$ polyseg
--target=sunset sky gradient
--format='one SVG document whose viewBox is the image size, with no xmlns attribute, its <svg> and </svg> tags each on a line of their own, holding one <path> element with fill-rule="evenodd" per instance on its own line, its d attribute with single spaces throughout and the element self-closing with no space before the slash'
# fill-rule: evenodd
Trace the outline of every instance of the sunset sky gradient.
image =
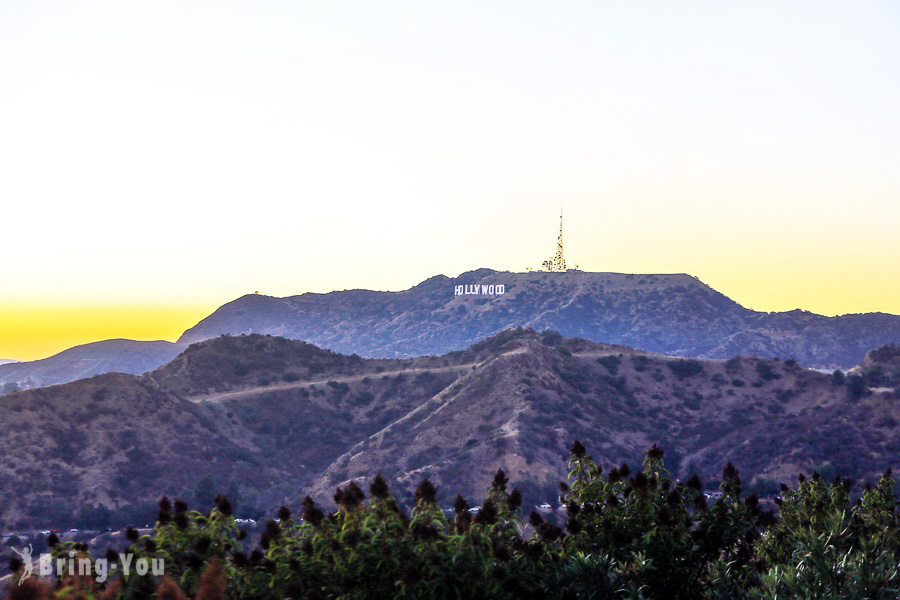
<svg viewBox="0 0 900 600">
<path fill-rule="evenodd" d="M 350 288 L 400 290 L 440 273 L 452 276 L 479 267 L 521 271 L 553 253 L 560 206 L 565 206 L 567 260 L 589 271 L 689 273 L 746 306 L 766 312 L 799 308 L 825 314 L 878 311 L 900 314 L 900 35 L 900 4 L 893 2 L 368 2 L 7 1 L 0 4 L 0 240 L 0 358 L 35 359 L 80 343 L 116 337 L 171 340 L 222 304 L 253 290 L 276 296 Z"/>
</svg>

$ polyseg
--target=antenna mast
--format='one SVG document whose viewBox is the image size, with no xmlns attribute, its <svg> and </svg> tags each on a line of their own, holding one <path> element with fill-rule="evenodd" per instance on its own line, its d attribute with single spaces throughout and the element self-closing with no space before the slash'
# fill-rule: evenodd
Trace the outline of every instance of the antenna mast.
<svg viewBox="0 0 900 600">
<path fill-rule="evenodd" d="M 542 270 L 552 272 L 566 272 L 566 265 L 564 257 L 563 240 L 563 212 L 561 207 L 560 222 L 560 229 L 558 237 L 556 252 L 554 256 L 547 260 L 543 261 L 542 266 Z"/>
<path fill-rule="evenodd" d="M 565 271 L 566 267 L 563 249 L 563 211 L 561 207 L 560 222 L 560 229 L 556 254 L 554 258 L 554 270 L 561 271 Z"/>
</svg>

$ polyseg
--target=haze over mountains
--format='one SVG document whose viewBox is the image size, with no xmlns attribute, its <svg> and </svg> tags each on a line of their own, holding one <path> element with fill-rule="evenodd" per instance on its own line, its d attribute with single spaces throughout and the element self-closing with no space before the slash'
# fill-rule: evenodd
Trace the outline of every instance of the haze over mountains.
<svg viewBox="0 0 900 600">
<path fill-rule="evenodd" d="M 68 382 L 95 375 L 110 372 L 118 372 L 136 374 L 147 372 L 173 359 L 185 346 L 165 341 L 139 341 L 123 339 L 114 339 L 76 346 L 50 357 L 34 361 L 12 362 L 0 365 L 0 383 L 14 383 L 23 389 Z"/>
<path fill-rule="evenodd" d="M 563 273 L 515 273 L 478 269 L 453 278 L 439 275 L 401 292 L 351 290 L 277 298 L 253 294 L 229 302 L 183 334 L 177 343 L 112 340 L 77 347 L 43 360 L 0 366 L 0 383 L 15 383 L 24 388 L 59 383 L 109 371 L 139 374 L 165 364 L 189 344 L 225 334 L 264 333 L 302 340 L 339 352 L 370 357 L 409 357 L 441 354 L 463 348 L 509 327 L 524 326 L 539 330 L 550 329 L 599 342 L 621 344 L 667 355 L 702 358 L 727 358 L 741 354 L 795 359 L 805 366 L 830 370 L 855 366 L 871 348 L 900 341 L 900 316 L 875 313 L 827 317 L 799 310 L 772 314 L 749 310 L 687 274 L 644 275 L 571 271 Z M 454 294 L 458 285 L 469 292 L 476 286 L 494 286 L 494 294 Z M 503 285 L 505 294 L 495 293 Z"/>
<path fill-rule="evenodd" d="M 579 438 L 599 462 L 607 466 L 641 461 L 642 451 L 655 442 L 666 450 L 667 465 L 676 477 L 698 471 L 711 488 L 726 460 L 738 466 L 747 485 L 770 490 L 804 470 L 871 480 L 886 467 L 900 467 L 900 349 L 887 346 L 868 354 L 860 372 L 880 389 L 869 390 L 787 361 L 749 357 L 720 360 L 681 359 L 525 329 L 508 330 L 457 353 L 411 359 L 368 359 L 326 351 L 306 343 L 257 334 L 221 337 L 194 344 L 170 363 L 144 376 L 110 373 L 65 384 L 15 392 L 0 397 L 0 482 L 0 521 L 10 527 L 60 524 L 62 518 L 97 522 L 111 510 L 152 521 L 153 504 L 163 493 L 190 499 L 225 490 L 247 509 L 263 511 L 287 502 L 296 505 L 307 492 L 327 503 L 337 485 L 382 471 L 402 498 L 426 475 L 438 483 L 443 501 L 457 492 L 481 499 L 496 468 L 503 467 L 531 501 L 553 499 L 557 482 L 565 478 L 567 447 Z"/>
</svg>

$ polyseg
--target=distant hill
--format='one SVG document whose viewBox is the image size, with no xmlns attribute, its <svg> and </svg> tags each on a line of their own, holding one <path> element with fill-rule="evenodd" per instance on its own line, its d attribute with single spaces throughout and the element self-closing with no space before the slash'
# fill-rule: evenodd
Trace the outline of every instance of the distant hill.
<svg viewBox="0 0 900 600">
<path fill-rule="evenodd" d="M 452 278 L 437 276 L 401 293 L 355 290 L 277 298 L 249 294 L 225 305 L 184 333 L 179 342 L 190 343 L 226 334 L 263 333 L 301 339 L 335 351 L 373 357 L 408 357 L 456 351 L 509 327 L 524 326 L 607 343 L 620 344 L 668 355 L 701 358 L 727 358 L 741 354 L 795 359 L 807 366 L 824 369 L 848 368 L 860 362 L 867 350 L 892 342 L 900 342 L 900 316 L 877 313 L 828 317 L 798 310 L 780 313 L 756 312 L 743 307 L 688 274 L 642 275 L 572 271 L 564 273 L 511 273 L 480 269 Z M 506 289 L 504 295 L 454 294 L 457 285 L 466 291 L 502 286 Z"/>
<path fill-rule="evenodd" d="M 48 359 L 0 366 L 0 384 L 16 383 L 21 389 L 59 383 L 110 371 L 139 374 L 161 366 L 190 344 L 224 335 L 260 333 L 301 340 L 338 352 L 378 358 L 397 358 L 442 354 L 461 349 L 510 327 L 526 326 L 539 331 L 547 329 L 598 342 L 618 344 L 673 356 L 701 358 L 726 358 L 742 354 L 795 359 L 805 366 L 827 370 L 846 369 L 858 364 L 869 349 L 900 341 L 900 316 L 874 313 L 827 317 L 800 310 L 778 313 L 757 312 L 745 308 L 691 276 L 684 274 L 643 275 L 571 271 L 563 273 L 512 273 L 481 269 L 450 278 L 442 275 L 431 278 L 410 289 L 398 292 L 355 290 L 277 298 L 256 294 L 246 295 L 224 305 L 183 334 L 177 343 L 110 340 L 73 348 Z"/>
<path fill-rule="evenodd" d="M 16 383 L 21 388 L 31 388 L 67 382 L 108 372 L 120 372 L 134 374 L 141 374 L 172 360 L 185 346 L 165 341 L 138 341 L 122 339 L 113 339 L 76 346 L 47 358 L 33 361 L 15 362 L 0 365 L 0 383 Z"/>
<path fill-rule="evenodd" d="M 11 359 L 0 359 L 0 365 L 13 363 L 20 362 L 20 361 L 15 360 Z"/>
<path fill-rule="evenodd" d="M 806 369 L 796 362 L 743 356 L 722 360 L 677 358 L 520 328 L 505 330 L 462 351 L 410 359 L 369 359 L 327 351 L 303 342 L 258 334 L 220 337 L 192 345 L 170 363 L 146 375 L 107 374 L 67 384 L 10 393 L 0 397 L 0 433 L 6 442 L 0 453 L 0 521 L 9 525 L 52 523 L 83 505 L 82 513 L 147 507 L 163 493 L 194 499 L 206 492 L 230 490 L 244 507 L 268 508 L 297 503 L 308 492 L 327 505 L 336 485 L 382 472 L 401 497 L 410 497 L 417 482 L 426 475 L 437 483 L 443 502 L 458 491 L 478 501 L 498 467 L 504 468 L 530 501 L 554 499 L 557 482 L 565 477 L 567 448 L 578 438 L 605 467 L 641 461 L 642 451 L 656 442 L 666 450 L 666 465 L 677 478 L 696 472 L 714 489 L 723 464 L 730 460 L 740 469 L 747 488 L 768 492 L 802 471 L 872 480 L 887 467 L 900 468 L 900 378 L 894 383 L 897 354 L 890 346 L 868 353 L 864 370 L 841 377 Z"/>
</svg>

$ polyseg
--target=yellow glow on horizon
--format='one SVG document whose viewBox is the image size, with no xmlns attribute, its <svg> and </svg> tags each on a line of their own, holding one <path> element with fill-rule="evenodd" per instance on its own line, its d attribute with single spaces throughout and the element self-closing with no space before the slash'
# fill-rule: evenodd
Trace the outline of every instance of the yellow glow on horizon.
<svg viewBox="0 0 900 600">
<path fill-rule="evenodd" d="M 878 266 L 831 265 L 833 271 L 823 272 L 821 267 L 803 269 L 788 263 L 781 269 L 752 270 L 745 267 L 731 269 L 721 264 L 694 265 L 700 270 L 639 268 L 645 266 L 637 262 L 604 269 L 582 267 L 588 270 L 643 273 L 664 272 L 687 272 L 746 308 L 763 312 L 778 312 L 800 309 L 828 316 L 868 312 L 900 313 L 900 277 L 877 277 Z M 33 360 L 47 357 L 77 345 L 108 339 L 123 338 L 141 340 L 177 340 L 184 331 L 212 313 L 217 308 L 216 304 L 187 306 L 165 305 L 93 305 L 84 303 L 74 306 L 43 304 L 13 304 L 0 308 L 0 359 Z"/>
<path fill-rule="evenodd" d="M 0 240 L 0 359 L 39 359 L 75 345 L 110 338 L 173 339 L 225 302 L 254 291 L 278 297 L 351 288 L 400 291 L 438 274 L 452 276 L 481 267 L 517 271 L 536 266 L 555 251 L 559 209 L 564 204 L 566 260 L 587 272 L 688 273 L 747 308 L 762 311 L 806 310 L 825 315 L 881 311 L 900 315 L 900 169 L 900 69 L 896 68 L 900 3 L 777 4 L 777 9 L 749 3 L 572 3 L 563 10 L 551 3 L 354 3 L 262 3 L 85 2 L 15 2 L 0 6 L 0 191 L 3 207 Z"/>
<path fill-rule="evenodd" d="M 720 274 L 704 281 L 709 285 L 747 308 L 763 312 L 780 312 L 799 309 L 827 316 L 877 312 L 900 315 L 900 281 L 889 278 L 879 281 L 874 278 L 860 278 L 842 277 L 839 281 L 829 282 L 813 274 L 760 274 L 742 273 L 738 274 Z"/>
<path fill-rule="evenodd" d="M 129 305 L 117 306 L 89 305 L 72 306 L 52 305 L 18 305 L 4 306 L 0 312 L 0 359 L 35 360 L 48 357 L 74 346 L 108 339 L 123 338 L 139 340 L 160 340 L 175 341 L 184 331 L 215 310 L 215 306 L 164 306 Z"/>
</svg>

